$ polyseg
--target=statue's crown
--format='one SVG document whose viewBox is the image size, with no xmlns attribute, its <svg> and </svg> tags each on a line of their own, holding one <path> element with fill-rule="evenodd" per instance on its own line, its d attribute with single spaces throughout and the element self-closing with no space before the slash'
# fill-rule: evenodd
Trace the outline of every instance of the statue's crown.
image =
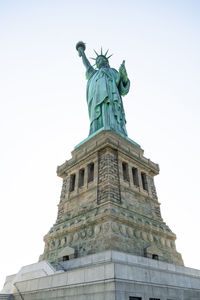
<svg viewBox="0 0 200 300">
<path fill-rule="evenodd" d="M 106 54 L 103 54 L 103 51 L 101 46 L 101 51 L 99 55 L 95 49 L 94 51 L 96 55 L 96 58 L 90 58 L 96 61 L 94 62 L 98 62 L 97 61 L 99 57 L 103 57 L 108 60 L 113 54 L 112 54 L 108 56 L 107 56 L 109 49 L 104 53 Z M 96 65 L 96 63 L 94 64 Z"/>
</svg>

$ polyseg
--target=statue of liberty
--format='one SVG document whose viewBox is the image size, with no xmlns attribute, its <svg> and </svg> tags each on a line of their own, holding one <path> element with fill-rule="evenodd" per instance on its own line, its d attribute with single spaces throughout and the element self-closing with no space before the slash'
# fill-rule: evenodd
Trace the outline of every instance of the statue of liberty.
<svg viewBox="0 0 200 300">
<path fill-rule="evenodd" d="M 119 72 L 109 66 L 109 59 L 111 55 L 107 57 L 108 50 L 104 55 L 101 48 L 101 53 L 99 54 L 95 51 L 96 55 L 95 62 L 96 69 L 91 65 L 85 54 L 85 44 L 82 42 L 78 42 L 76 47 L 86 69 L 86 77 L 88 81 L 87 86 L 87 99 L 88 109 L 90 121 L 90 130 L 89 135 L 90 135 L 101 129 L 108 130 L 113 130 L 124 136 L 127 136 L 127 133 L 125 125 L 126 123 L 125 114 L 121 96 L 126 95 L 129 91 L 130 86 L 130 82 L 128 78 L 125 66 L 125 62 L 124 60 L 119 69 Z"/>
</svg>

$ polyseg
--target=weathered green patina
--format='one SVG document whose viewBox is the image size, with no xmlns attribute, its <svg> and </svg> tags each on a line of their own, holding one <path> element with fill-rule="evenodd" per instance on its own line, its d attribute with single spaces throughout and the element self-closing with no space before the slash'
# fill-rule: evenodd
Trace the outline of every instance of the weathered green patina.
<svg viewBox="0 0 200 300">
<path fill-rule="evenodd" d="M 95 60 L 96 69 L 91 65 L 85 54 L 85 44 L 82 42 L 78 42 L 76 47 L 86 69 L 86 78 L 88 79 L 87 88 L 87 99 L 88 109 L 90 121 L 90 130 L 89 135 L 93 134 L 100 129 L 109 130 L 113 130 L 118 133 L 122 135 L 127 136 L 125 114 L 121 97 L 127 94 L 129 90 L 130 86 L 130 82 L 128 78 L 125 66 L 125 60 L 121 65 L 118 71 L 112 68 L 110 68 L 108 60 L 110 56 L 106 57 L 108 50 L 104 55 L 101 49 L 101 55 L 95 52 L 97 56 Z"/>
</svg>

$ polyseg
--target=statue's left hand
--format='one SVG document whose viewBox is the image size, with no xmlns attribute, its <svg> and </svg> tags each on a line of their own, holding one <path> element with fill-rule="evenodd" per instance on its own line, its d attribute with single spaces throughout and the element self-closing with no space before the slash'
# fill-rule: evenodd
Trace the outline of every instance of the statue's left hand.
<svg viewBox="0 0 200 300">
<path fill-rule="evenodd" d="M 128 78 L 125 66 L 125 61 L 123 61 L 119 69 L 120 74 L 123 81 L 125 84 L 127 82 Z"/>
</svg>

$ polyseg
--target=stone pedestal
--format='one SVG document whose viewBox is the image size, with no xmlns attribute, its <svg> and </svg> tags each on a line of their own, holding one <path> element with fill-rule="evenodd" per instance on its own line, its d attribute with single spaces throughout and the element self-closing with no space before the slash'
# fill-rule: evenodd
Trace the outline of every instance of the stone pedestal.
<svg viewBox="0 0 200 300">
<path fill-rule="evenodd" d="M 143 156 L 143 151 L 138 144 L 111 131 L 101 131 L 75 148 L 70 159 L 57 168 L 57 173 L 63 180 L 63 184 L 56 222 L 44 238 L 45 244 L 45 249 L 39 260 L 46 259 L 55 266 L 61 261 L 70 259 L 108 250 L 114 250 L 176 264 L 183 265 L 181 255 L 176 251 L 175 242 L 176 236 L 164 222 L 161 216 L 159 204 L 154 183 L 154 176 L 159 173 L 159 166 Z"/>
</svg>

